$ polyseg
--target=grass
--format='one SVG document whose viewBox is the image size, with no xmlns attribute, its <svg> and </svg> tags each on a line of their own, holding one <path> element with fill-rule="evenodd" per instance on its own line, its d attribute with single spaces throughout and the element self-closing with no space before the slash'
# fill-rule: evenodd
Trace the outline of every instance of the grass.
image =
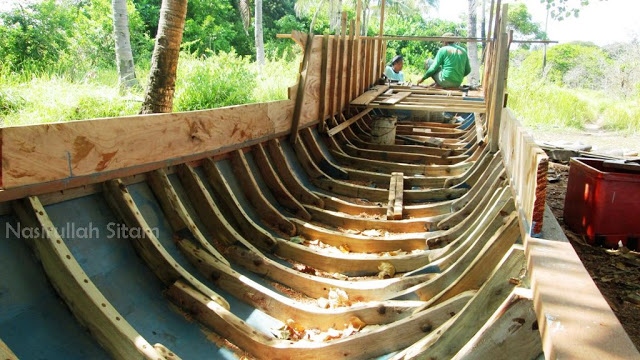
<svg viewBox="0 0 640 360">
<path fill-rule="evenodd" d="M 13 126 L 96 118 L 133 115 L 139 112 L 143 95 L 142 87 L 146 85 L 149 69 L 149 64 L 138 67 L 136 72 L 141 82 L 141 88 L 125 95 L 118 94 L 118 77 L 115 69 L 95 69 L 78 74 L 78 70 L 64 74 L 40 73 L 3 74 L 0 78 L 0 126 Z M 238 104 L 287 99 L 287 88 L 296 83 L 299 59 L 289 62 L 278 60 L 268 60 L 260 73 L 256 64 L 233 53 L 221 53 L 205 58 L 197 58 L 182 53 L 179 65 L 174 102 L 174 111 L 183 111 L 212 108 Z"/>
</svg>

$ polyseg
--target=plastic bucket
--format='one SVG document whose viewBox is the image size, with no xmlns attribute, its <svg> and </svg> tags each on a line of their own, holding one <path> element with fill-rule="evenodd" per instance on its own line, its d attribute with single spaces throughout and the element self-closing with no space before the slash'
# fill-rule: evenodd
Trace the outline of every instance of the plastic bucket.
<svg viewBox="0 0 640 360">
<path fill-rule="evenodd" d="M 390 117 L 378 117 L 374 118 L 372 123 L 371 130 L 371 142 L 375 144 L 383 144 L 390 145 L 395 143 L 397 117 L 392 116 Z"/>
</svg>

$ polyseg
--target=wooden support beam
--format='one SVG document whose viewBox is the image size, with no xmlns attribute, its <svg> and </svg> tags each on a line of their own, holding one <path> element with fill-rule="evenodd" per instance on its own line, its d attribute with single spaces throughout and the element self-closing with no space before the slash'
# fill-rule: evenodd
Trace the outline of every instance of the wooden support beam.
<svg viewBox="0 0 640 360">
<path fill-rule="evenodd" d="M 326 123 L 325 119 L 327 110 L 326 103 L 325 99 L 326 99 L 327 86 L 328 60 L 329 35 L 325 34 L 323 38 L 321 57 L 322 55 L 321 66 L 321 77 L 320 88 L 319 105 L 320 109 L 319 124 L 319 128 L 322 132 L 326 131 Z"/>
<path fill-rule="evenodd" d="M 387 220 L 401 220 L 403 216 L 403 196 L 404 188 L 403 177 L 403 173 L 399 172 L 393 172 L 391 176 L 389 188 L 389 200 L 387 210 Z"/>
<path fill-rule="evenodd" d="M 306 81 L 307 77 L 307 71 L 311 55 L 311 51 L 313 46 L 313 34 L 307 34 L 306 39 L 302 64 L 302 68 L 298 77 L 298 82 L 295 102 L 292 123 L 290 134 L 290 140 L 293 144 L 297 141 L 298 131 L 304 99 Z"/>
<path fill-rule="evenodd" d="M 491 126 L 490 151 L 493 153 L 497 152 L 499 148 L 500 125 L 504 104 L 504 94 L 505 90 L 506 74 L 509 58 L 509 49 L 507 39 L 507 33 L 501 32 L 498 39 L 497 56 L 496 69 L 494 75 L 494 82 L 489 115 L 489 119 Z M 508 4 L 504 4 L 502 10 L 502 14 L 501 19 L 504 19 L 501 29 L 506 28 L 506 21 L 508 10 Z"/>
<path fill-rule="evenodd" d="M 343 122 L 327 131 L 327 135 L 332 137 L 333 136 L 346 128 L 373 110 L 373 108 L 367 108 L 351 118 L 350 119 Z"/>
<path fill-rule="evenodd" d="M 470 106 L 458 106 L 436 105 L 406 105 L 402 104 L 390 105 L 382 105 L 370 103 L 368 107 L 372 108 L 385 109 L 412 110 L 437 111 L 461 112 L 466 113 L 486 113 L 486 107 Z"/>
</svg>

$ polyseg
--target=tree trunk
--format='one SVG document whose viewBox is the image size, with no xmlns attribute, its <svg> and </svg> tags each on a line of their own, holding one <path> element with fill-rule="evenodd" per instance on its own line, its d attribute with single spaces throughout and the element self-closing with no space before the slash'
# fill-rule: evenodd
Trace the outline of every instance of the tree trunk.
<svg viewBox="0 0 640 360">
<path fill-rule="evenodd" d="M 479 82 L 479 70 L 478 49 L 477 42 L 468 42 L 468 53 L 471 70 L 468 81 L 471 86 L 476 86 Z M 476 0 L 468 0 L 469 9 L 468 24 L 468 37 L 477 37 L 477 23 L 476 4 Z"/>
<path fill-rule="evenodd" d="M 260 71 L 265 62 L 264 44 L 263 37 L 262 11 L 262 0 L 255 0 L 255 36 L 256 58 Z"/>
<path fill-rule="evenodd" d="M 130 40 L 130 34 L 126 0 L 112 0 L 113 22 L 113 26 L 115 38 L 115 48 L 117 68 L 119 79 L 119 87 L 121 91 L 132 88 L 133 87 L 139 85 L 135 75 L 135 69 Z"/>
<path fill-rule="evenodd" d="M 335 10 L 335 14 L 336 28 L 336 32 L 334 33 L 338 34 L 342 31 L 341 26 L 341 18 L 342 14 L 343 2 L 342 0 L 338 0 L 337 6 Z"/>
<path fill-rule="evenodd" d="M 482 0 L 481 17 L 481 35 L 480 37 L 484 39 L 486 36 L 486 0 Z"/>
<path fill-rule="evenodd" d="M 319 0 L 318 3 L 317 7 L 314 13 L 312 20 L 310 24 L 309 32 L 310 34 L 313 33 L 313 29 L 315 25 L 315 23 L 317 19 L 318 14 L 320 10 L 324 4 L 324 0 Z"/>
<path fill-rule="evenodd" d="M 329 0 L 329 23 L 330 29 L 329 29 L 331 32 L 335 30 L 335 5 L 335 0 Z"/>
<path fill-rule="evenodd" d="M 172 112 L 173 99 L 175 90 L 175 84 L 177 67 L 185 20 L 188 0 L 163 0 L 162 3 L 158 30 L 153 53 L 148 87 L 145 94 L 145 98 L 141 110 L 141 114 L 156 113 L 165 113 Z"/>
</svg>

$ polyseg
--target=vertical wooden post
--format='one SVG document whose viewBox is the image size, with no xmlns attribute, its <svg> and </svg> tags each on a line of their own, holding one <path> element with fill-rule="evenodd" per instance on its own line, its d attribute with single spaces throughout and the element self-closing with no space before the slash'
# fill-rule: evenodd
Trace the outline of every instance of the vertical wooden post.
<svg viewBox="0 0 640 360">
<path fill-rule="evenodd" d="M 347 71 L 345 77 L 346 84 L 345 95 L 345 105 L 348 109 L 350 102 L 352 98 L 352 81 L 354 76 L 353 65 L 354 36 L 356 30 L 355 25 L 355 21 L 353 18 L 350 22 L 350 27 L 347 51 Z"/>
<path fill-rule="evenodd" d="M 373 71 L 374 71 L 373 77 L 372 81 L 376 81 L 382 73 L 381 69 L 379 67 L 382 59 L 384 58 L 382 52 L 382 41 L 383 43 L 382 37 L 384 33 L 385 8 L 386 1 L 382 0 L 381 3 L 380 18 L 379 37 L 376 48 L 377 50 L 376 57 L 374 57 Z"/>
<path fill-rule="evenodd" d="M 307 34 L 306 38 L 304 55 L 303 56 L 302 67 L 298 79 L 298 85 L 296 95 L 290 138 L 291 143 L 295 144 L 297 140 L 299 123 L 300 121 L 301 113 L 304 97 L 307 74 L 307 70 L 311 53 L 313 38 L 313 34 Z"/>
<path fill-rule="evenodd" d="M 341 113 L 343 109 L 343 97 L 345 80 L 343 75 L 345 63 L 344 59 L 346 52 L 346 33 L 347 13 L 342 11 L 341 24 L 341 31 L 339 43 L 339 54 L 337 80 L 338 89 L 337 90 L 337 110 Z"/>
<path fill-rule="evenodd" d="M 322 133 L 326 131 L 326 124 L 325 120 L 326 114 L 326 98 L 327 84 L 328 50 L 329 34 L 324 34 L 323 39 L 321 57 L 321 77 L 319 103 L 320 107 L 319 120 L 319 129 Z"/>
<path fill-rule="evenodd" d="M 355 18 L 355 38 L 359 40 L 361 33 L 361 19 L 362 13 L 361 15 L 362 9 L 362 0 L 357 0 Z"/>
<path fill-rule="evenodd" d="M 498 35 L 498 44 L 496 48 L 496 58 L 494 78 L 491 101 L 491 105 L 489 119 L 491 122 L 490 152 L 493 153 L 497 152 L 499 148 L 500 126 L 504 102 L 504 98 L 507 66 L 509 59 L 509 44 L 506 31 L 506 26 L 508 9 L 508 5 L 504 4 L 502 10 L 502 15 L 500 19 L 500 29 Z"/>
<path fill-rule="evenodd" d="M 361 34 L 362 4 L 362 0 L 357 0 L 356 10 L 355 29 L 355 36 L 354 51 L 355 55 L 354 64 L 355 73 L 352 73 L 353 79 L 352 93 L 351 98 L 354 98 L 360 95 L 360 82 L 361 68 L 360 64 L 361 54 L 361 42 L 360 38 Z"/>
</svg>

